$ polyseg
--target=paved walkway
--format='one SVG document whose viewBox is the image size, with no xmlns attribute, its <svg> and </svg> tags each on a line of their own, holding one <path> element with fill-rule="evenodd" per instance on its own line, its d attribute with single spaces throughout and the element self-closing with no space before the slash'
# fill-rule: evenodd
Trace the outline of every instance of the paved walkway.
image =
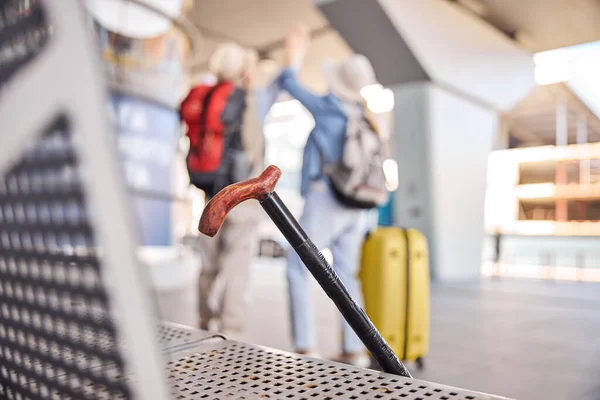
<svg viewBox="0 0 600 400">
<path fill-rule="evenodd" d="M 415 377 L 440 383 L 526 400 L 600 399 L 600 285 L 509 280 L 484 281 L 480 284 L 460 285 L 436 285 L 432 286 L 431 347 L 424 372 L 411 368 Z M 290 351 L 284 264 L 274 260 L 260 260 L 254 264 L 247 327 L 242 340 Z M 339 319 L 332 303 L 314 282 L 313 291 L 318 327 L 319 349 L 323 356 L 334 356 L 339 350 Z"/>
</svg>

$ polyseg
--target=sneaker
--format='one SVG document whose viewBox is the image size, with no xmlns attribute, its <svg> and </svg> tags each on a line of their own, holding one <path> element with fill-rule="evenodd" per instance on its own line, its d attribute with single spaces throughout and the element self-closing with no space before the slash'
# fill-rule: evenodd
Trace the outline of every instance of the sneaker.
<svg viewBox="0 0 600 400">
<path fill-rule="evenodd" d="M 207 320 L 201 320 L 199 324 L 199 329 L 205 331 L 210 331 L 210 320 L 206 321 Z"/>
<path fill-rule="evenodd" d="M 362 368 L 370 368 L 371 364 L 371 359 L 367 354 L 360 352 L 362 353 L 342 353 L 341 355 L 334 359 L 334 361 Z"/>
</svg>

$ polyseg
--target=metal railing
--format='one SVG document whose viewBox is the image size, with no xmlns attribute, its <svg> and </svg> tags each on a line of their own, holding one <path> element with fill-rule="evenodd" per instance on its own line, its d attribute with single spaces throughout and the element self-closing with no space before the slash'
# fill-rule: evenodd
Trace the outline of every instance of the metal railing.
<svg viewBox="0 0 600 400">
<path fill-rule="evenodd" d="M 501 237 L 499 254 L 496 248 L 497 238 L 493 235 L 489 235 L 484 241 L 483 247 L 482 270 L 482 275 L 495 276 L 520 277 L 524 278 L 592 282 L 600 282 L 600 237 L 515 236 Z"/>
</svg>

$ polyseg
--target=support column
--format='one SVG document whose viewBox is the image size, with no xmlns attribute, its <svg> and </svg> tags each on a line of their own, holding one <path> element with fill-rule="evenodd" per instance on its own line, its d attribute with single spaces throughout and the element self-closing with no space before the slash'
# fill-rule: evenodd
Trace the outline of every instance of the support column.
<svg viewBox="0 0 600 400">
<path fill-rule="evenodd" d="M 579 113 L 577 117 L 577 144 L 586 145 L 588 141 L 587 116 L 583 113 Z M 590 184 L 590 176 L 591 162 L 590 158 L 580 160 L 579 165 L 579 184 Z M 583 221 L 587 220 L 588 202 L 586 201 L 578 201 L 578 220 Z"/>
<path fill-rule="evenodd" d="M 568 200 L 561 198 L 557 198 L 555 204 L 555 217 L 556 221 L 561 222 L 566 222 L 568 219 Z M 557 161 L 556 168 L 555 185 L 566 185 L 568 182 L 567 165 L 565 162 Z"/>
<path fill-rule="evenodd" d="M 482 248 L 484 237 L 484 209 L 487 180 L 487 165 L 489 153 L 497 144 L 506 143 L 508 131 L 502 130 L 499 138 L 499 114 L 510 109 L 534 87 L 532 56 L 508 38 L 451 2 L 436 0 L 314 0 L 329 21 L 355 52 L 366 55 L 371 61 L 381 84 L 393 90 L 395 99 L 394 130 L 400 185 L 395 195 L 395 224 L 424 231 L 430 247 L 431 274 L 434 279 L 446 281 L 477 280 L 480 275 Z"/>
<path fill-rule="evenodd" d="M 568 145 L 568 123 L 567 104 L 565 100 L 561 98 L 558 98 L 556 106 L 556 146 L 563 146 Z M 557 198 L 555 204 L 555 219 L 559 222 L 566 222 L 568 219 L 568 203 L 567 199 Z M 555 185 L 566 185 L 568 182 L 568 177 L 567 164 L 561 161 L 557 161 L 556 166 Z"/>
<path fill-rule="evenodd" d="M 396 143 L 396 155 L 399 166 L 399 180 L 402 184 L 396 193 L 396 218 L 399 225 L 413 227 L 423 231 L 429 240 L 433 279 L 447 281 L 461 281 L 477 279 L 480 271 L 484 222 L 484 207 L 487 182 L 487 170 L 488 156 L 493 147 L 499 122 L 496 111 L 482 107 L 430 83 L 414 83 L 392 87 L 395 97 L 394 121 L 403 121 L 397 129 Z"/>
<path fill-rule="evenodd" d="M 558 98 L 556 106 L 556 117 L 555 138 L 555 142 L 556 146 L 563 146 L 568 145 L 568 116 L 567 101 L 562 98 Z"/>
<path fill-rule="evenodd" d="M 493 150 L 502 150 L 510 148 L 510 136 L 509 125 L 504 117 L 500 116 L 499 121 L 499 125 L 497 139 Z"/>
<path fill-rule="evenodd" d="M 578 201 L 577 204 L 577 211 L 578 215 L 577 218 L 579 221 L 583 221 L 587 220 L 587 215 L 588 205 L 587 201 Z"/>
<path fill-rule="evenodd" d="M 587 144 L 588 140 L 588 135 L 587 118 L 585 114 L 581 113 L 578 114 L 577 127 L 577 143 L 581 145 Z M 589 157 L 580 161 L 579 180 L 579 184 L 590 184 L 591 161 Z"/>
</svg>

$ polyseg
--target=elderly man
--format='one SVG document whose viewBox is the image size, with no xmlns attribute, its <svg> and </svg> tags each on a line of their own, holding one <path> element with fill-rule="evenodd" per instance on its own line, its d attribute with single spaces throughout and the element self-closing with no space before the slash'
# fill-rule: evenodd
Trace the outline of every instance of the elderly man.
<svg viewBox="0 0 600 400">
<path fill-rule="evenodd" d="M 194 87 L 182 105 L 182 116 L 185 121 L 187 113 L 191 121 L 199 116 L 189 114 L 208 112 L 212 102 L 217 103 L 215 112 L 220 115 L 214 129 L 222 127 L 228 136 L 240 143 L 227 143 L 240 153 L 247 166 L 247 174 L 237 179 L 242 179 L 259 175 L 264 167 L 264 146 L 263 125 L 267 114 L 277 98 L 280 91 L 277 81 L 259 89 L 252 89 L 257 58 L 255 52 L 249 51 L 234 43 L 227 43 L 219 46 L 213 54 L 209 63 L 210 70 L 218 80 L 215 86 Z M 200 328 L 208 329 L 211 321 L 217 321 L 219 330 L 233 337 L 237 336 L 243 328 L 246 290 L 249 279 L 250 262 L 254 253 L 255 235 L 261 213 L 257 205 L 249 202 L 238 207 L 230 213 L 218 235 L 213 238 L 202 238 L 203 260 L 200 279 Z M 191 182 L 206 191 L 208 197 L 214 195 L 221 187 L 202 187 L 204 175 L 195 173 L 190 166 L 191 151 L 188 160 Z M 188 134 L 190 141 L 194 140 L 194 123 L 188 123 Z M 221 91 L 220 97 L 213 95 L 216 99 L 205 100 L 207 93 Z M 194 90 L 205 93 L 194 104 L 193 97 Z M 216 297 L 217 305 L 212 301 Z"/>
</svg>

